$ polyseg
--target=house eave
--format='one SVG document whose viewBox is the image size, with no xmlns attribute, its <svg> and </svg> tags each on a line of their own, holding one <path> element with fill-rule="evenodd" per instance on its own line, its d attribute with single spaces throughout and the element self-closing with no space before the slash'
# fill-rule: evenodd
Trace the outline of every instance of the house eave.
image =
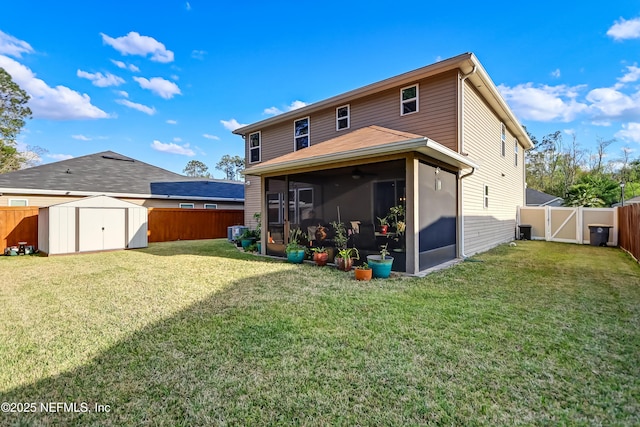
<svg viewBox="0 0 640 427">
<path fill-rule="evenodd" d="M 118 198 L 147 199 L 180 200 L 208 201 L 217 202 L 244 202 L 245 198 L 232 198 L 210 197 L 179 195 L 147 194 L 125 193 L 103 192 L 81 191 L 51 190 L 22 188 L 0 188 L 0 195 L 17 194 L 39 196 L 57 196 L 80 197 L 85 197 L 103 195 Z"/>
<path fill-rule="evenodd" d="M 316 156 L 310 158 L 298 159 L 271 164 L 253 166 L 245 170 L 245 175 L 263 175 L 290 171 L 303 168 L 327 166 L 339 162 L 358 160 L 374 157 L 416 151 L 460 169 L 473 168 L 478 170 L 478 165 L 464 156 L 426 137 L 421 137 L 382 145 Z"/>
</svg>

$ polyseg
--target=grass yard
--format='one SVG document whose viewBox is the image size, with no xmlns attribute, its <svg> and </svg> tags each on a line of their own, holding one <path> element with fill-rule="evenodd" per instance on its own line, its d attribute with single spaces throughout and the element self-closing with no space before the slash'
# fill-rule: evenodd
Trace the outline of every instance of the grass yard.
<svg viewBox="0 0 640 427">
<path fill-rule="evenodd" d="M 36 409 L 36 413 L 0 413 L 0 425 L 164 425 L 171 426 L 244 425 L 579 425 L 640 425 L 640 266 L 618 249 L 542 242 L 518 242 L 517 247 L 502 246 L 452 268 L 421 278 L 399 278 L 361 283 L 332 268 L 287 264 L 240 253 L 224 240 L 151 244 L 149 249 L 63 257 L 0 257 L 0 402 L 13 402 L 9 410 Z"/>
</svg>

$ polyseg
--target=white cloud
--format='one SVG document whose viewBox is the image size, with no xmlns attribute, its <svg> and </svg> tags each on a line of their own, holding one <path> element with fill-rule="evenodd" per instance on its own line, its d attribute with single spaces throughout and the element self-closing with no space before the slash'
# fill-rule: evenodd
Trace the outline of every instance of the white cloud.
<svg viewBox="0 0 640 427">
<path fill-rule="evenodd" d="M 155 77 L 148 79 L 141 77 L 133 77 L 134 80 L 139 83 L 142 88 L 150 90 L 154 93 L 160 96 L 165 99 L 171 99 L 175 95 L 181 94 L 179 87 L 174 83 L 168 80 L 166 80 L 160 77 Z"/>
<path fill-rule="evenodd" d="M 0 67 L 4 68 L 12 77 L 14 81 L 28 93 L 31 97 L 29 105 L 33 113 L 33 117 L 41 119 L 65 120 L 109 118 L 108 114 L 99 108 L 91 104 L 91 98 L 86 94 L 81 94 L 65 86 L 51 87 L 41 79 L 36 78 L 36 76 L 29 68 L 6 56 L 0 54 Z"/>
<path fill-rule="evenodd" d="M 152 61 L 164 63 L 168 63 L 174 61 L 174 53 L 166 48 L 164 44 L 148 36 L 141 36 L 139 33 L 131 31 L 125 36 L 114 38 L 100 32 L 104 43 L 111 46 L 123 55 L 137 55 L 145 57 L 150 54 Z"/>
<path fill-rule="evenodd" d="M 204 57 L 207 53 L 206 51 L 202 50 L 193 50 L 191 54 L 191 57 L 195 59 L 202 60 L 204 59 Z"/>
<path fill-rule="evenodd" d="M 90 141 L 93 139 L 81 134 L 77 134 L 79 135 L 71 135 L 72 138 L 77 140 L 86 141 Z"/>
<path fill-rule="evenodd" d="M 246 124 L 241 124 L 235 119 L 233 118 L 228 121 L 222 120 L 220 120 L 220 123 L 227 129 L 231 131 L 233 131 L 239 128 L 246 126 Z"/>
<path fill-rule="evenodd" d="M 630 114 L 640 113 L 640 92 L 636 93 L 634 97 L 625 94 L 612 88 L 598 88 L 591 91 L 587 94 L 586 98 L 591 104 L 589 107 L 596 120 L 603 119 L 622 118 Z"/>
<path fill-rule="evenodd" d="M 116 102 L 129 108 L 134 109 L 149 115 L 153 115 L 157 112 L 156 111 L 154 107 L 149 107 L 142 104 L 132 102 L 126 99 L 117 99 Z"/>
<path fill-rule="evenodd" d="M 622 18 L 618 21 L 608 30 L 606 34 L 611 37 L 615 40 L 619 40 L 632 39 L 640 38 L 640 17 L 629 20 Z"/>
<path fill-rule="evenodd" d="M 640 78 L 640 68 L 635 63 L 634 65 L 628 66 L 626 68 L 628 72 L 622 77 L 618 78 L 618 83 L 613 87 L 616 89 L 621 89 L 627 83 L 632 83 L 638 81 Z"/>
<path fill-rule="evenodd" d="M 625 125 L 622 125 L 623 130 L 618 131 L 614 136 L 615 137 L 640 143 L 640 122 L 631 122 Z"/>
<path fill-rule="evenodd" d="M 178 123 L 176 120 L 168 119 L 170 120 L 166 120 L 167 125 L 168 124 L 175 125 Z"/>
<path fill-rule="evenodd" d="M 175 142 L 182 142 L 182 138 L 178 137 L 174 137 L 173 140 Z"/>
<path fill-rule="evenodd" d="M 277 115 L 282 113 L 285 111 L 292 111 L 303 107 L 307 105 L 309 105 L 308 104 L 302 101 L 296 100 L 289 105 L 284 108 L 284 111 L 274 106 L 264 109 L 263 114 L 272 115 Z"/>
<path fill-rule="evenodd" d="M 0 54 L 10 55 L 19 59 L 23 53 L 33 53 L 34 49 L 26 42 L 18 39 L 10 35 L 0 31 Z"/>
<path fill-rule="evenodd" d="M 121 97 L 126 98 L 130 97 L 129 96 L 128 92 L 124 91 L 116 91 L 116 95 L 117 94 Z"/>
<path fill-rule="evenodd" d="M 161 142 L 155 139 L 151 145 L 152 149 L 162 152 L 177 154 L 188 156 L 194 156 L 195 152 L 189 148 L 189 143 L 182 146 L 177 144 L 171 143 L 166 144 Z"/>
<path fill-rule="evenodd" d="M 46 157 L 49 158 L 53 159 L 57 161 L 67 160 L 73 158 L 74 158 L 74 156 L 65 154 L 47 154 Z"/>
<path fill-rule="evenodd" d="M 117 66 L 119 68 L 123 69 L 127 69 L 133 72 L 139 72 L 140 70 L 136 65 L 132 64 L 127 64 L 121 61 L 119 61 L 111 59 L 111 62 Z"/>
<path fill-rule="evenodd" d="M 569 87 L 564 85 L 552 86 L 543 85 L 534 87 L 533 83 L 527 83 L 518 85 L 512 88 L 504 85 L 499 85 L 498 89 L 514 111 L 521 119 L 547 122 L 554 121 L 569 122 L 575 119 L 581 113 L 585 112 L 588 108 L 586 104 L 576 101 L 579 92 L 584 86 Z"/>
<path fill-rule="evenodd" d="M 78 77 L 87 79 L 91 81 L 94 86 L 101 87 L 118 86 L 126 82 L 125 80 L 118 76 L 108 73 L 105 75 L 99 72 L 95 73 L 91 73 L 83 71 L 78 68 L 77 73 Z"/>
<path fill-rule="evenodd" d="M 214 140 L 219 140 L 221 139 L 217 136 L 205 133 L 205 134 L 202 135 L 204 138 Z"/>
<path fill-rule="evenodd" d="M 560 69 L 556 69 L 550 73 L 551 76 L 555 78 L 559 78 L 561 76 L 561 72 Z"/>
</svg>

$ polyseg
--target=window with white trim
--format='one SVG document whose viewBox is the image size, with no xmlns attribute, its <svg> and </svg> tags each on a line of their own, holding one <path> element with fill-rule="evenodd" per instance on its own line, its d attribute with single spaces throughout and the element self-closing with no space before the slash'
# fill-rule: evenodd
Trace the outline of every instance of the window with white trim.
<svg viewBox="0 0 640 427">
<path fill-rule="evenodd" d="M 344 105 L 336 109 L 336 129 L 337 131 L 345 129 L 349 129 L 350 125 L 350 105 Z"/>
<path fill-rule="evenodd" d="M 256 163 L 261 161 L 261 131 L 249 134 L 249 163 Z"/>
<path fill-rule="evenodd" d="M 191 209 L 195 208 L 195 207 L 194 203 L 180 203 L 179 206 L 180 208 Z"/>
<path fill-rule="evenodd" d="M 506 127 L 504 123 L 501 123 L 501 154 L 504 158 L 506 155 Z"/>
<path fill-rule="evenodd" d="M 419 109 L 418 105 L 419 97 L 419 90 L 418 83 L 401 89 L 401 116 L 411 114 L 417 112 Z"/>
<path fill-rule="evenodd" d="M 309 146 L 309 116 L 301 119 L 294 121 L 294 150 L 298 151 L 297 150 L 305 148 Z"/>
<path fill-rule="evenodd" d="M 519 147 L 519 143 L 517 139 L 515 139 L 514 144 L 514 166 L 518 167 L 518 159 Z"/>
<path fill-rule="evenodd" d="M 211 204 L 205 203 L 204 205 L 204 209 L 218 209 L 218 205 L 216 204 Z"/>
<path fill-rule="evenodd" d="M 8 206 L 13 206 L 17 207 L 28 206 L 28 200 L 26 199 L 9 199 L 8 204 Z"/>
<path fill-rule="evenodd" d="M 488 209 L 489 205 L 489 189 L 488 185 L 485 184 L 483 187 L 483 205 L 484 209 Z"/>
</svg>

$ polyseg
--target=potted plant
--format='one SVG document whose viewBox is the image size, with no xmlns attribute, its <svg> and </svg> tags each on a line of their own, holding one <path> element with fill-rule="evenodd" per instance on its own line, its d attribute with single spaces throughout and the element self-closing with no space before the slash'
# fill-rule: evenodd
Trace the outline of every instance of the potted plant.
<svg viewBox="0 0 640 427">
<path fill-rule="evenodd" d="M 247 228 L 248 229 L 245 229 L 240 237 L 241 246 L 245 251 L 252 245 L 256 242 L 256 239 L 255 230 L 251 230 Z"/>
<path fill-rule="evenodd" d="M 333 221 L 331 224 L 335 232 L 334 241 L 338 251 L 334 261 L 337 268 L 343 271 L 349 271 L 352 269 L 354 253 L 357 259 L 359 259 L 359 254 L 356 248 L 347 248 L 347 238 L 344 223 Z"/>
<path fill-rule="evenodd" d="M 366 262 L 361 265 L 355 267 L 354 272 L 355 279 L 361 281 L 367 281 L 371 280 L 372 276 L 372 269 Z"/>
<path fill-rule="evenodd" d="M 299 244 L 299 241 L 302 233 L 300 229 L 295 229 L 290 231 L 289 242 L 286 247 L 285 251 L 287 255 L 287 260 L 292 263 L 302 263 L 304 259 L 305 253 L 305 247 Z"/>
<path fill-rule="evenodd" d="M 378 220 L 380 224 L 380 231 L 382 234 L 386 234 L 388 231 L 388 227 L 389 221 L 388 223 L 388 219 L 385 215 L 385 217 L 377 217 Z"/>
<path fill-rule="evenodd" d="M 390 219 L 390 225 L 394 228 L 396 233 L 394 238 L 395 242 L 395 246 L 393 247 L 393 251 L 398 252 L 404 252 L 405 248 L 405 233 L 406 229 L 405 214 L 405 209 L 404 205 L 397 205 L 390 208 L 389 213 L 387 217 Z"/>
<path fill-rule="evenodd" d="M 326 248 L 322 247 L 312 247 L 311 250 L 313 253 L 313 259 L 317 266 L 324 266 L 327 264 L 329 256 L 328 251 Z"/>
<path fill-rule="evenodd" d="M 389 257 L 389 252 L 387 249 L 386 243 L 380 250 L 380 255 L 367 255 L 367 261 L 372 270 L 373 277 L 380 278 L 388 278 L 390 275 L 393 262 L 393 257 Z"/>
</svg>

